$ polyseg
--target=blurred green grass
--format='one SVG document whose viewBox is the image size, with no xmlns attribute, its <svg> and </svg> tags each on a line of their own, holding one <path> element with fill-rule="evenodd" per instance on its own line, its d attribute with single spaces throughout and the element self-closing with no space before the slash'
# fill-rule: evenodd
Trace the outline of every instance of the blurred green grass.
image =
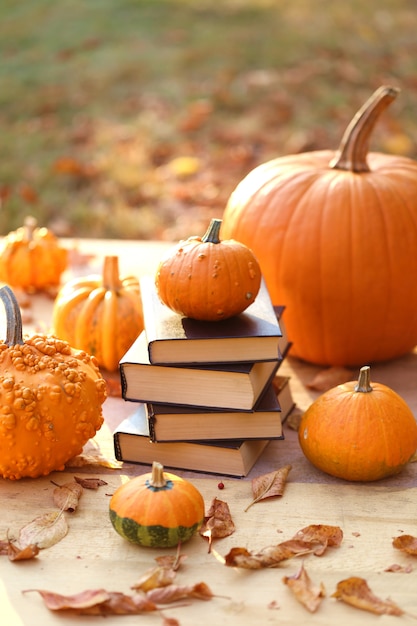
<svg viewBox="0 0 417 626">
<path fill-rule="evenodd" d="M 0 235 L 18 227 L 29 212 L 60 234 L 81 237 L 153 238 L 176 239 L 198 233 L 210 217 L 219 216 L 233 188 L 254 165 L 279 155 L 308 149 L 336 148 L 342 132 L 356 110 L 379 85 L 387 82 L 402 89 L 399 97 L 379 125 L 372 148 L 417 157 L 417 20 L 414 0 L 353 0 L 341 3 L 324 0 L 226 0 L 216 3 L 200 0 L 24 0 L 4 0 L 0 5 L 0 200 Z M 186 170 L 185 156 L 195 158 L 197 166 L 191 173 Z"/>
</svg>

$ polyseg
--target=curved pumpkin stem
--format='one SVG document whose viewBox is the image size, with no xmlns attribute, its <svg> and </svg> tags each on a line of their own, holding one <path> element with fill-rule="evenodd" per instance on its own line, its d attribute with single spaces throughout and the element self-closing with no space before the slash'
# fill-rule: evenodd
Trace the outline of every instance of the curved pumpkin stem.
<svg viewBox="0 0 417 626">
<path fill-rule="evenodd" d="M 367 161 L 367 157 L 370 139 L 374 127 L 378 119 L 382 113 L 395 99 L 399 93 L 399 89 L 388 86 L 382 86 L 373 93 L 373 94 L 358 111 L 346 129 L 335 157 L 329 164 L 331 168 L 349 171 L 357 173 L 370 171 Z"/>
<path fill-rule="evenodd" d="M 357 385 L 355 387 L 355 392 L 368 393 L 374 391 L 370 383 L 370 366 L 365 366 L 360 369 L 358 381 Z"/>
<path fill-rule="evenodd" d="M 103 284 L 104 288 L 108 291 L 118 291 L 122 287 L 122 283 L 120 278 L 118 256 L 105 256 L 103 266 L 102 276 L 103 278 Z"/>
<path fill-rule="evenodd" d="M 164 476 L 163 469 L 163 464 L 154 461 L 152 465 L 152 471 L 150 483 L 149 483 L 152 488 L 157 489 L 161 489 L 165 487 L 167 483 Z"/>
<path fill-rule="evenodd" d="M 0 298 L 4 305 L 6 313 L 7 326 L 5 343 L 9 346 L 13 346 L 19 344 L 24 345 L 22 329 L 22 319 L 19 305 L 13 292 L 9 286 L 5 285 L 0 290 Z"/>
<path fill-rule="evenodd" d="M 205 243 L 212 243 L 217 244 L 221 242 L 219 235 L 222 222 L 223 221 L 217 218 L 213 218 L 210 223 L 208 228 L 201 240 Z"/>
</svg>

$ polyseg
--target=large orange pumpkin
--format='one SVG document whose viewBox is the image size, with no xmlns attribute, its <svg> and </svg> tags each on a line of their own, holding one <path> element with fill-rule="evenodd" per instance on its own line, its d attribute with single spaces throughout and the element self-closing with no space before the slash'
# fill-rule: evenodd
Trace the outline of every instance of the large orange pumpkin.
<svg viewBox="0 0 417 626">
<path fill-rule="evenodd" d="M 258 259 L 274 304 L 285 303 L 288 334 L 293 343 L 292 354 L 307 361 L 319 364 L 352 366 L 394 358 L 411 350 L 417 343 L 417 162 L 409 158 L 367 151 L 371 132 L 380 114 L 396 97 L 397 89 L 381 86 L 363 106 L 347 128 L 338 151 L 323 150 L 281 157 L 261 165 L 248 174 L 232 193 L 224 213 L 221 236 L 238 240 L 250 247 Z"/>
</svg>

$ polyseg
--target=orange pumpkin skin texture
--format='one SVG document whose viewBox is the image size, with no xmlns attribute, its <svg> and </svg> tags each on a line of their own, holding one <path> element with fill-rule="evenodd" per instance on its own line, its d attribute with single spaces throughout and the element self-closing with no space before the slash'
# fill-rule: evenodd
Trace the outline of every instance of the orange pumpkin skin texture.
<svg viewBox="0 0 417 626">
<path fill-rule="evenodd" d="M 152 472 L 134 478 L 120 486 L 114 493 L 110 501 L 109 510 L 110 519 L 115 530 L 124 538 L 131 542 L 142 546 L 159 548 L 172 547 L 189 540 L 201 526 L 204 520 L 205 508 L 204 500 L 201 494 L 192 483 L 174 474 L 164 472 L 161 463 L 153 462 Z"/>
<path fill-rule="evenodd" d="M 54 302 L 52 321 L 53 334 L 69 343 L 73 347 L 84 351 L 96 357 L 100 367 L 110 372 L 116 371 L 121 358 L 143 329 L 143 319 L 139 283 L 138 278 L 133 276 L 119 278 L 118 256 L 106 256 L 104 260 L 102 276 L 95 275 L 78 278 L 69 281 L 61 288 Z"/>
<path fill-rule="evenodd" d="M 369 367 L 363 367 L 357 382 L 353 381 L 340 385 L 324 393 L 307 409 L 302 418 L 299 429 L 299 440 L 302 451 L 310 462 L 319 469 L 331 475 L 350 481 L 374 481 L 399 473 L 410 460 L 417 448 L 417 423 L 411 410 L 403 399 L 386 385 L 369 382 Z"/>
<path fill-rule="evenodd" d="M 408 352 L 417 344 L 417 291 L 415 287 L 417 272 L 417 162 L 405 157 L 368 152 L 368 144 L 373 126 L 381 113 L 396 96 L 396 90 L 383 87 L 374 94 L 349 125 L 338 152 L 327 150 L 280 157 L 256 168 L 240 183 L 230 197 L 223 216 L 221 236 L 234 238 L 251 247 L 257 257 L 274 304 L 286 304 L 286 326 L 292 343 L 292 355 L 319 365 L 359 366 L 363 363 L 392 359 Z"/>
<path fill-rule="evenodd" d="M 4 238 L 0 252 L 0 280 L 16 288 L 20 288 L 29 292 L 33 292 L 46 290 L 59 286 L 62 274 L 68 266 L 68 251 L 60 246 L 59 241 L 52 232 L 45 228 L 37 228 L 35 218 L 27 217 L 24 226 L 10 233 Z"/>
<path fill-rule="evenodd" d="M 234 240 L 220 240 L 218 235 L 222 221 L 213 219 L 204 237 L 192 237 L 180 242 L 169 250 L 158 266 L 155 279 L 156 288 L 161 301 L 173 311 L 190 318 L 206 321 L 215 321 L 227 319 L 244 311 L 255 299 L 259 291 L 261 280 L 261 269 L 253 252 L 246 246 Z"/>
<path fill-rule="evenodd" d="M 2 301 L 7 297 L 6 307 L 8 324 L 6 341 L 0 341 L 0 474 L 3 478 L 18 479 L 25 477 L 35 478 L 57 470 L 63 470 L 66 462 L 81 452 L 85 443 L 96 434 L 103 422 L 102 405 L 106 398 L 106 384 L 100 373 L 95 359 L 83 352 L 73 350 L 66 342 L 41 334 L 36 334 L 23 340 L 19 307 L 10 288 L 6 286 L 0 290 Z"/>
</svg>

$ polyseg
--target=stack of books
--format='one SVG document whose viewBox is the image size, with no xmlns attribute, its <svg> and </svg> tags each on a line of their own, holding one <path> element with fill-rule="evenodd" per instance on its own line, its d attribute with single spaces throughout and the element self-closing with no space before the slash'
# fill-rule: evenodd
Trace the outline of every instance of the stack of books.
<svg viewBox="0 0 417 626">
<path fill-rule="evenodd" d="M 122 461 L 147 464 L 158 461 L 167 467 L 225 475 L 246 476 L 271 439 L 283 439 L 282 422 L 294 406 L 288 379 L 276 374 L 290 347 L 282 318 L 284 307 L 273 307 L 264 282 L 254 303 L 238 316 L 218 322 L 203 322 L 186 318 L 173 312 L 160 302 L 151 276 L 140 280 L 145 329 L 120 361 L 122 396 L 126 401 L 138 403 L 132 415 L 121 423 L 114 433 L 115 458 Z"/>
</svg>

